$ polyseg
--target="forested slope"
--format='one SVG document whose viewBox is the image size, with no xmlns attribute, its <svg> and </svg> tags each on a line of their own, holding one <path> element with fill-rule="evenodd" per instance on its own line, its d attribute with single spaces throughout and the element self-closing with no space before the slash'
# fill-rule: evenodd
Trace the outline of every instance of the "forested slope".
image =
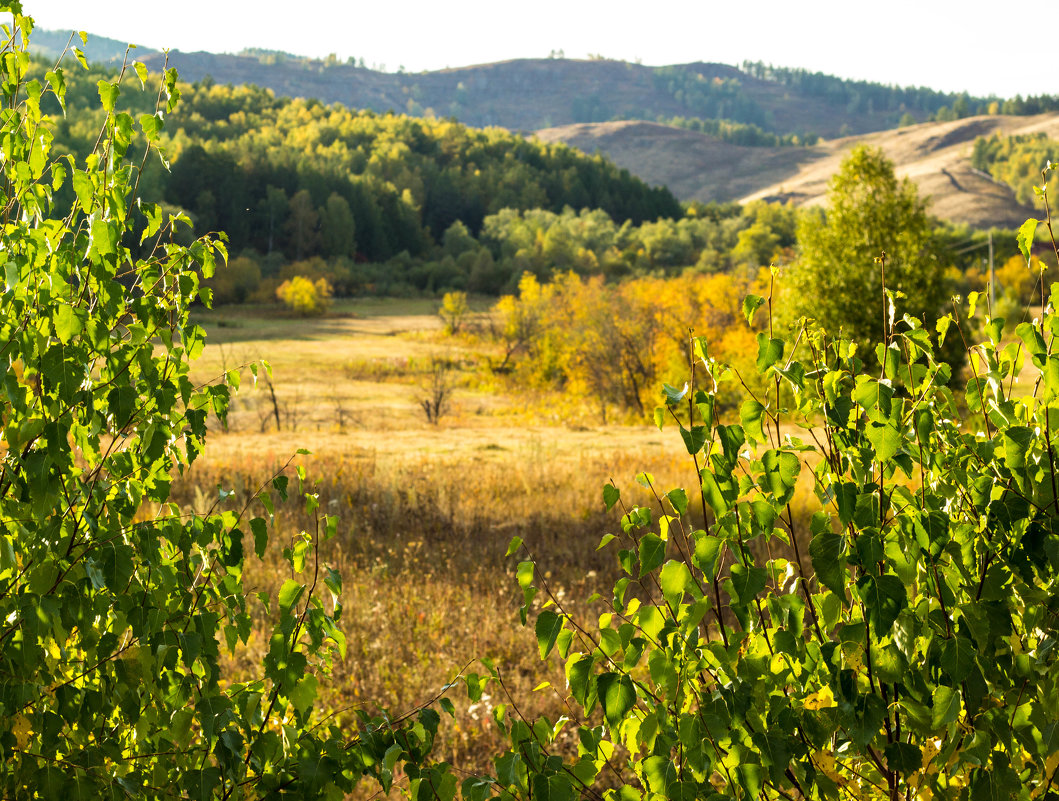
<svg viewBox="0 0 1059 801">
<path fill-rule="evenodd" d="M 141 183 L 148 197 L 189 211 L 198 229 L 226 231 L 233 253 L 249 247 L 266 256 L 277 251 L 296 259 L 320 256 L 380 261 L 406 251 L 415 257 L 431 247 L 456 220 L 477 235 L 486 216 L 505 208 L 562 211 L 564 207 L 601 209 L 617 221 L 638 223 L 682 214 L 681 206 L 667 189 L 653 189 L 601 157 L 589 157 L 563 145 L 533 142 L 500 129 L 471 129 L 457 122 L 351 110 L 310 100 L 278 98 L 269 90 L 246 86 L 234 87 L 207 83 L 184 85 L 181 109 L 166 121 L 162 141 L 171 164 L 168 173 L 159 162 L 149 161 Z M 66 114 L 55 121 L 57 146 L 76 155 L 91 149 L 98 114 L 87 111 L 96 90 L 97 73 L 71 77 Z M 135 76 L 126 75 L 118 105 L 137 115 L 153 110 L 154 87 L 141 88 Z"/>
</svg>

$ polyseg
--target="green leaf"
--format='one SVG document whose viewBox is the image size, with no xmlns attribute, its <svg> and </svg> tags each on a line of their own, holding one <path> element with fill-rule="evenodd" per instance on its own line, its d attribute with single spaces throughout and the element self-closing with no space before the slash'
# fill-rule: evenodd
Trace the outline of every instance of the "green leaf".
<svg viewBox="0 0 1059 801">
<path fill-rule="evenodd" d="M 559 633 L 562 629 L 563 623 L 561 616 L 550 610 L 542 610 L 538 615 L 535 626 L 535 630 L 541 659 L 544 660 L 554 646 Z"/>
<path fill-rule="evenodd" d="M 585 708 L 586 713 L 590 711 L 592 704 L 590 704 L 590 695 L 592 687 L 592 669 L 594 665 L 594 659 L 590 656 L 581 656 L 580 658 L 568 660 L 565 666 L 565 671 L 568 685 L 575 700 Z"/>
<path fill-rule="evenodd" d="M 758 355 L 756 365 L 759 373 L 764 374 L 768 368 L 772 366 L 782 359 L 784 353 L 785 345 L 784 340 L 773 338 L 770 339 L 766 333 L 762 332 L 757 335 L 758 349 Z"/>
<path fill-rule="evenodd" d="M 1027 219 L 1020 227 L 1017 233 L 1016 238 L 1018 246 L 1028 264 L 1031 259 L 1031 253 L 1039 220 L 1035 219 Z"/>
<path fill-rule="evenodd" d="M 92 249 L 102 256 L 107 256 L 114 255 L 116 252 L 118 241 L 115 228 L 113 224 L 101 218 L 97 218 L 92 222 L 91 229 L 91 233 Z"/>
<path fill-rule="evenodd" d="M 707 502 L 717 516 L 720 517 L 727 513 L 731 507 L 728 496 L 734 493 L 727 492 L 723 489 L 713 473 L 708 470 L 704 470 L 702 476 L 702 483 L 701 488 Z"/>
<path fill-rule="evenodd" d="M 684 489 L 680 488 L 676 488 L 666 493 L 666 497 L 670 502 L 678 516 L 683 516 L 688 508 L 688 498 Z"/>
<path fill-rule="evenodd" d="M 679 780 L 679 771 L 677 766 L 671 758 L 656 755 L 643 760 L 643 773 L 653 793 L 659 796 L 667 797 L 666 791 L 669 786 Z"/>
<path fill-rule="evenodd" d="M 659 567 L 665 559 L 666 543 L 657 535 L 649 532 L 641 538 L 638 548 L 638 553 L 640 565 L 639 576 L 641 578 Z"/>
<path fill-rule="evenodd" d="M 1005 462 L 1011 470 L 1023 470 L 1027 465 L 1027 455 L 1038 437 L 1033 430 L 1024 426 L 1011 426 L 1004 431 L 1002 439 Z"/>
<path fill-rule="evenodd" d="M 715 395 L 709 395 L 700 390 L 696 392 L 695 399 L 695 406 L 699 414 L 703 424 L 708 430 L 713 427 Z"/>
<path fill-rule="evenodd" d="M 75 169 L 72 173 L 72 184 L 79 203 L 84 211 L 91 212 L 94 204 L 94 184 L 88 174 Z"/>
<path fill-rule="evenodd" d="M 745 433 L 740 425 L 720 425 L 716 429 L 728 467 L 734 469 L 738 462 L 740 450 L 745 443 Z"/>
<path fill-rule="evenodd" d="M 682 594 L 692 586 L 692 579 L 690 571 L 684 561 L 670 560 L 665 563 L 661 571 L 659 581 L 663 595 L 674 606 L 680 601 Z"/>
<path fill-rule="evenodd" d="M 895 742 L 888 745 L 885 750 L 886 765 L 889 769 L 907 776 L 919 770 L 922 766 L 922 753 L 919 747 L 906 743 Z"/>
<path fill-rule="evenodd" d="M 268 541 L 268 535 L 266 521 L 260 517 L 255 517 L 250 520 L 250 527 L 254 536 L 255 544 L 255 552 L 258 558 L 263 558 L 265 554 Z"/>
<path fill-rule="evenodd" d="M 598 694 L 607 723 L 613 728 L 618 726 L 628 713 L 632 710 L 636 700 L 636 693 L 632 681 L 627 675 L 607 672 L 600 675 L 597 680 Z"/>
<path fill-rule="evenodd" d="M 846 593 L 847 573 L 843 537 L 826 529 L 815 535 L 810 541 L 809 550 L 814 571 L 821 584 L 829 589 L 838 597 L 844 598 Z"/>
<path fill-rule="evenodd" d="M 694 532 L 695 550 L 692 560 L 694 565 L 703 572 L 707 579 L 711 581 L 714 579 L 718 560 L 723 542 L 719 537 L 712 536 L 701 530 Z"/>
<path fill-rule="evenodd" d="M 53 321 L 57 338 L 65 345 L 82 331 L 82 322 L 76 311 L 71 305 L 61 304 L 55 310 Z"/>
<path fill-rule="evenodd" d="M 942 644 L 940 665 L 947 677 L 955 683 L 963 682 L 970 674 L 974 666 L 976 650 L 972 642 L 964 637 L 958 636 L 947 640 Z"/>
<path fill-rule="evenodd" d="M 662 391 L 667 405 L 672 406 L 680 402 L 686 397 L 689 388 L 686 382 L 682 389 L 677 389 L 668 384 L 664 383 Z"/>
<path fill-rule="evenodd" d="M 902 440 L 900 432 L 890 423 L 883 424 L 873 423 L 868 423 L 865 433 L 872 445 L 879 463 L 882 464 L 890 461 L 896 454 L 900 448 Z"/>
<path fill-rule="evenodd" d="M 765 298 L 752 294 L 748 294 L 744 299 L 742 305 L 742 311 L 748 325 L 752 325 L 756 312 L 765 302 Z"/>
<path fill-rule="evenodd" d="M 291 703 L 300 715 L 304 717 L 315 700 L 317 695 L 318 679 L 313 675 L 309 674 L 300 679 L 291 691 L 290 696 Z"/>
<path fill-rule="evenodd" d="M 742 405 L 740 409 L 740 420 L 747 435 L 758 442 L 764 442 L 766 438 L 762 426 L 762 417 L 765 411 L 765 407 L 759 402 L 753 399 L 747 399 Z"/>
<path fill-rule="evenodd" d="M 734 564 L 731 568 L 730 588 L 733 604 L 740 606 L 745 606 L 752 602 L 764 589 L 767 583 L 768 573 L 764 568 Z"/>
<path fill-rule="evenodd" d="M 961 710 L 961 698 L 959 690 L 948 686 L 938 686 L 933 693 L 932 718 L 932 727 L 936 730 L 944 728 L 956 721 Z"/>
<path fill-rule="evenodd" d="M 115 102 L 120 92 L 118 85 L 110 83 L 104 80 L 99 80 L 97 83 L 99 95 L 103 107 L 106 112 L 113 113 L 115 106 Z"/>
<path fill-rule="evenodd" d="M 778 504 L 784 505 L 793 498 L 798 475 L 802 466 L 796 454 L 786 451 L 771 449 L 763 453 L 762 460 L 764 471 L 760 484 L 763 489 L 775 495 Z"/>
<path fill-rule="evenodd" d="M 603 500 L 608 511 L 611 510 L 620 499 L 620 491 L 610 483 L 607 483 L 603 489 Z"/>
<path fill-rule="evenodd" d="M 1022 322 L 1016 328 L 1016 333 L 1025 343 L 1034 363 L 1039 369 L 1043 369 L 1048 355 L 1045 341 L 1038 327 L 1028 322 Z"/>
<path fill-rule="evenodd" d="M 159 116 L 152 114 L 140 115 L 139 121 L 142 129 L 148 141 L 153 142 L 157 139 L 163 128 L 163 121 Z"/>
<path fill-rule="evenodd" d="M 874 636 L 880 638 L 888 635 L 899 613 L 907 604 L 907 595 L 904 585 L 896 575 L 885 574 L 881 576 L 863 575 L 857 582 L 859 596 L 865 606 Z"/>
<path fill-rule="evenodd" d="M 662 406 L 658 406 L 654 408 L 653 416 L 656 427 L 661 431 L 664 427 L 666 412 L 666 407 Z"/>
<path fill-rule="evenodd" d="M 278 599 L 281 610 L 289 610 L 299 599 L 306 587 L 303 584 L 293 579 L 287 579 L 280 589 Z"/>
<path fill-rule="evenodd" d="M 692 426 L 690 430 L 680 426 L 680 432 L 686 448 L 689 454 L 692 455 L 699 453 L 704 447 L 708 433 L 705 426 Z"/>
<path fill-rule="evenodd" d="M 515 535 L 509 543 L 505 554 L 505 558 L 513 556 L 522 548 L 523 542 L 522 538 Z"/>
</svg>

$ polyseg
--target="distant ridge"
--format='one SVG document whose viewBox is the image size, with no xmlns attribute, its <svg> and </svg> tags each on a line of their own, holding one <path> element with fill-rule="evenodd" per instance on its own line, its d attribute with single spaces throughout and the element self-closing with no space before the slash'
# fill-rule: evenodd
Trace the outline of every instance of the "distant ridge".
<svg viewBox="0 0 1059 801">
<path fill-rule="evenodd" d="M 1059 112 L 1030 117 L 980 116 L 949 122 L 920 124 L 899 129 L 837 139 L 806 148 L 739 147 L 702 134 L 649 123 L 629 122 L 572 125 L 538 131 L 537 136 L 544 142 L 564 142 L 589 153 L 601 153 L 650 184 L 664 184 L 682 200 L 747 202 L 760 199 L 793 203 L 800 206 L 824 203 L 828 183 L 846 153 L 858 142 L 878 146 L 895 162 L 898 175 L 915 180 L 921 193 L 932 197 L 931 211 L 938 217 L 979 227 L 1016 227 L 1036 212 L 1018 202 L 1011 189 L 970 166 L 972 146 L 978 136 L 1042 133 L 1059 140 Z"/>
<path fill-rule="evenodd" d="M 385 73 L 350 64 L 317 60 L 173 51 L 168 59 L 186 81 L 200 81 L 208 77 L 219 83 L 252 83 L 272 89 L 279 96 L 308 97 L 358 108 L 454 118 L 471 126 L 497 126 L 524 132 L 566 124 L 624 119 L 723 118 L 756 125 L 778 133 L 812 133 L 831 138 L 845 132 L 860 133 L 894 127 L 903 113 L 902 109 L 850 111 L 846 103 L 753 76 L 730 65 L 702 62 L 664 67 L 652 67 L 614 60 L 523 59 L 419 73 Z M 142 58 L 150 67 L 159 67 L 162 56 L 155 54 Z"/>
<path fill-rule="evenodd" d="M 123 41 L 90 34 L 87 43 L 83 43 L 78 35 L 72 31 L 55 31 L 35 28 L 30 38 L 31 51 L 52 58 L 57 58 L 68 45 L 80 48 L 85 54 L 87 61 L 108 65 L 120 65 L 124 58 L 129 44 Z M 132 52 L 131 58 L 141 60 L 158 52 L 149 48 L 137 47 Z"/>
</svg>

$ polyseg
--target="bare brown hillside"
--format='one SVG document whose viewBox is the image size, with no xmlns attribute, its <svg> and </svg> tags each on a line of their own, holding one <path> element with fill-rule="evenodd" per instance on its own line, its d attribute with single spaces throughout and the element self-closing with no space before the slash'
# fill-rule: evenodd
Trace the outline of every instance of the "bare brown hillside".
<svg viewBox="0 0 1059 801">
<path fill-rule="evenodd" d="M 860 142 L 880 147 L 897 165 L 898 176 L 911 178 L 932 201 L 932 210 L 938 217 L 979 227 L 1016 227 L 1034 211 L 1018 203 L 1010 189 L 970 166 L 971 151 L 975 137 L 1042 132 L 1059 139 L 1059 113 L 1031 117 L 981 116 L 943 123 L 925 123 L 899 129 L 831 140 L 810 148 L 739 147 L 700 133 L 635 121 L 572 125 L 538 131 L 537 136 L 545 142 L 563 141 L 588 153 L 600 152 L 648 183 L 667 185 L 680 199 L 710 201 L 770 199 L 791 201 L 800 206 L 823 203 L 829 180 L 847 151 Z"/>
<path fill-rule="evenodd" d="M 600 153 L 652 185 L 665 185 L 681 200 L 720 201 L 733 200 L 758 191 L 768 182 L 784 180 L 829 155 L 821 148 L 767 147 L 747 147 L 730 144 L 714 137 L 683 129 L 653 123 L 636 121 L 576 124 L 537 131 L 536 136 L 543 142 L 564 142 L 589 154 Z"/>
<path fill-rule="evenodd" d="M 289 55 L 267 64 L 255 56 L 170 51 L 167 63 L 189 82 L 211 78 L 218 83 L 252 83 L 272 89 L 277 95 L 320 99 L 326 103 L 338 102 L 351 107 L 420 115 L 452 116 L 471 126 L 497 125 L 519 132 L 581 121 L 683 117 L 722 117 L 755 124 L 768 130 L 836 136 L 841 131 L 861 132 L 890 128 L 898 122 L 902 109 L 849 111 L 846 101 L 815 95 L 755 77 L 729 65 L 705 62 L 657 67 L 612 60 L 520 59 L 419 73 L 386 73 L 342 63 L 333 64 Z M 140 57 L 152 69 L 160 68 L 166 56 L 151 52 Z"/>
</svg>

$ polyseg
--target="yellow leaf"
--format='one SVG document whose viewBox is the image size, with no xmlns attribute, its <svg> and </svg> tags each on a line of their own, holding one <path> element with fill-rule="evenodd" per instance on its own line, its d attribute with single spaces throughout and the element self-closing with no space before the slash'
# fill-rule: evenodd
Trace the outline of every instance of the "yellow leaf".
<svg viewBox="0 0 1059 801">
<path fill-rule="evenodd" d="M 818 769 L 833 781 L 840 786 L 844 786 L 848 784 L 848 780 L 840 774 L 837 769 L 838 765 L 834 757 L 830 752 L 822 751 L 814 755 L 813 759 Z"/>
<path fill-rule="evenodd" d="M 863 648 L 859 644 L 853 643 L 845 643 L 843 646 L 843 655 L 846 666 L 854 671 L 858 673 L 863 669 L 864 660 Z"/>
<path fill-rule="evenodd" d="M 12 731 L 16 739 L 19 749 L 25 749 L 29 742 L 32 729 L 29 721 L 23 714 L 16 714 Z"/>
<path fill-rule="evenodd" d="M 932 775 L 938 773 L 939 767 L 935 759 L 940 752 L 940 740 L 927 740 L 921 749 L 923 769 L 927 775 Z"/>
<path fill-rule="evenodd" d="M 829 686 L 825 686 L 816 692 L 806 697 L 803 703 L 804 708 L 810 710 L 815 710 L 832 707 L 836 706 L 832 692 Z"/>
</svg>

